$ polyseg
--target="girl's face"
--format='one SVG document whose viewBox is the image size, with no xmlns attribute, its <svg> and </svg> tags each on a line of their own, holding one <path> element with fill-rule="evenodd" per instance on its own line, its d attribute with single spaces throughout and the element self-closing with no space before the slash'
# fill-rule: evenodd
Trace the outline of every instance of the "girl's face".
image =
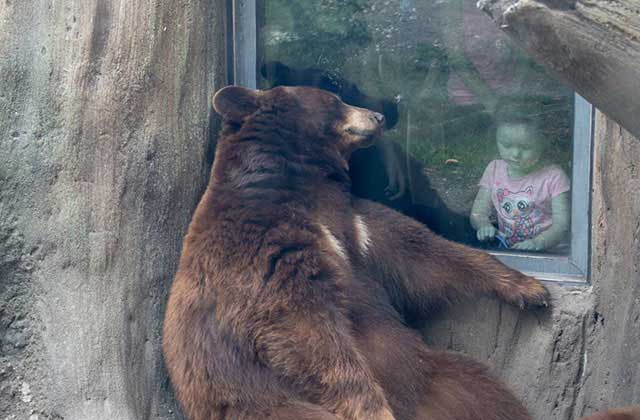
<svg viewBox="0 0 640 420">
<path fill-rule="evenodd" d="M 502 124 L 498 126 L 496 135 L 498 150 L 501 158 L 507 162 L 509 169 L 515 173 L 525 174 L 537 164 L 541 156 L 542 150 L 542 142 L 539 135 L 535 129 L 525 124 Z"/>
</svg>

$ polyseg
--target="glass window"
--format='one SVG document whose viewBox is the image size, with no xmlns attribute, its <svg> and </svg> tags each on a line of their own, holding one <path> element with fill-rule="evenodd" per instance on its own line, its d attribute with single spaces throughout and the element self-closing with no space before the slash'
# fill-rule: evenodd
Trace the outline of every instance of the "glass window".
<svg viewBox="0 0 640 420">
<path fill-rule="evenodd" d="M 589 192 L 592 107 L 552 77 L 521 52 L 471 0 L 428 2 L 413 0 L 283 0 L 247 1 L 235 0 L 233 4 L 232 42 L 235 83 L 263 89 L 278 85 L 310 85 L 333 91 L 350 104 L 371 108 L 385 114 L 388 128 L 380 145 L 354 153 L 351 164 L 354 194 L 381 202 L 418 219 L 446 238 L 489 250 L 510 265 L 541 278 L 568 281 L 585 281 L 587 272 L 589 244 Z"/>
</svg>

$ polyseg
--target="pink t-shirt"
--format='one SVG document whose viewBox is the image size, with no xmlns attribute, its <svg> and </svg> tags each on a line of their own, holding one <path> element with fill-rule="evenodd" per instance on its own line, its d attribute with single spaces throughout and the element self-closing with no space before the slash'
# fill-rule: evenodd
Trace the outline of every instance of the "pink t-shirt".
<svg viewBox="0 0 640 420">
<path fill-rule="evenodd" d="M 503 160 L 493 160 L 487 167 L 478 185 L 490 190 L 492 202 L 496 211 L 499 227 L 499 231 L 503 234 L 508 246 L 534 237 L 548 228 L 552 225 L 552 214 L 551 201 L 560 194 L 570 190 L 570 181 L 561 168 L 556 165 L 547 166 L 518 179 L 513 179 L 508 176 L 507 169 L 507 163 Z"/>
</svg>

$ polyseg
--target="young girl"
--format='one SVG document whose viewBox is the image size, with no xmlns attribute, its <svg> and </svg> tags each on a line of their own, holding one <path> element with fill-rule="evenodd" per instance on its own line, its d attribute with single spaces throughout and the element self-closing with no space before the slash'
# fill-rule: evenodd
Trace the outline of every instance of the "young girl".
<svg viewBox="0 0 640 420">
<path fill-rule="evenodd" d="M 561 168 L 556 165 L 544 165 L 540 159 L 545 146 L 544 137 L 534 119 L 522 113 L 509 110 L 505 112 L 498 112 L 496 116 L 496 135 L 498 151 L 501 159 L 492 161 L 487 167 L 479 183 L 479 190 L 474 202 L 470 217 L 471 224 L 476 231 L 478 240 L 487 241 L 497 237 L 509 248 L 520 250 L 537 251 L 553 248 L 565 239 L 569 228 L 570 210 L 570 181 Z M 490 216 L 494 210 L 497 216 L 498 229 L 491 223 Z"/>
</svg>

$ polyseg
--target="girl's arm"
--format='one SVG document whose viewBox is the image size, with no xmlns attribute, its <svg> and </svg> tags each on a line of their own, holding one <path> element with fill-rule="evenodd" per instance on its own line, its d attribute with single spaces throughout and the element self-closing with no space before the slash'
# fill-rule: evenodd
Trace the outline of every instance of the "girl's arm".
<svg viewBox="0 0 640 420">
<path fill-rule="evenodd" d="M 477 232 L 477 238 L 481 241 L 486 241 L 491 239 L 496 235 L 497 231 L 490 220 L 492 209 L 491 192 L 486 188 L 481 186 L 474 201 L 470 216 L 470 221 L 472 226 Z"/>
<path fill-rule="evenodd" d="M 385 189 L 385 193 L 390 200 L 394 200 L 398 199 L 404 195 L 407 189 L 407 171 L 396 150 L 392 141 L 388 140 L 379 143 L 383 153 L 384 163 L 386 173 L 388 180 L 388 184 Z"/>
</svg>

